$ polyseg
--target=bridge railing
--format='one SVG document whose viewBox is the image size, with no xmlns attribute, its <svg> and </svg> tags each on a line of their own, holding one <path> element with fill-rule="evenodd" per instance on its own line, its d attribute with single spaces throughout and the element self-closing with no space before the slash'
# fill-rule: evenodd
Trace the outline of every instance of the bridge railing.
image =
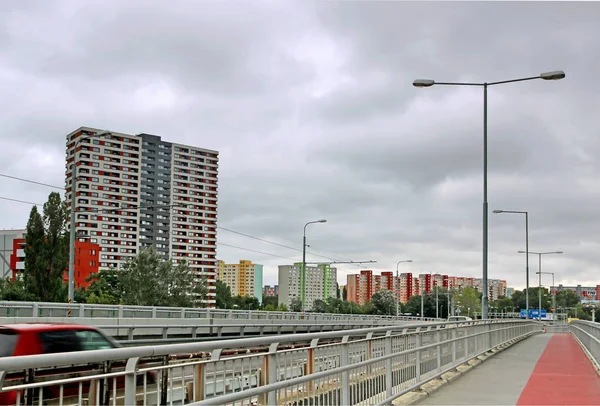
<svg viewBox="0 0 600 406">
<path fill-rule="evenodd" d="M 578 320 L 574 320 L 569 323 L 570 332 L 575 335 L 585 348 L 590 356 L 596 367 L 600 370 L 600 324 L 588 321 Z"/>
<path fill-rule="evenodd" d="M 460 323 L 417 323 L 406 326 L 388 326 L 344 331 L 262 337 L 199 343 L 164 345 L 29 356 L 0 358 L 0 402 L 10 396 L 34 404 L 147 404 L 167 404 L 184 401 L 218 405 L 235 404 L 380 404 L 387 403 L 452 368 L 500 345 L 524 338 L 540 330 L 539 325 L 530 321 L 489 320 Z"/>
<path fill-rule="evenodd" d="M 354 319 L 352 320 L 378 319 L 401 320 L 419 320 L 432 321 L 437 319 L 431 318 L 420 319 L 421 317 L 407 316 L 368 315 L 301 312 L 263 311 L 257 310 L 238 310 L 206 308 L 162 307 L 91 304 L 78 304 L 39 302 L 0 301 L 0 317 L 31 317 L 36 318 L 55 317 L 70 317 L 92 318 L 96 317 L 103 318 L 156 318 L 179 319 L 193 318 L 224 319 L 280 320 L 299 320 L 332 321 Z"/>
</svg>

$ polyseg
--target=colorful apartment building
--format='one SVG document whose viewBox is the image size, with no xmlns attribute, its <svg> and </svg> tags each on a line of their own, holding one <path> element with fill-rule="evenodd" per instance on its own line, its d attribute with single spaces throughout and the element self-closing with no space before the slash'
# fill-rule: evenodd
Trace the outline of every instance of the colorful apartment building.
<svg viewBox="0 0 600 406">
<path fill-rule="evenodd" d="M 99 244 L 86 241 L 75 241 L 75 248 L 74 284 L 76 289 L 81 288 L 87 288 L 91 282 L 87 279 L 93 274 L 98 273 L 99 269 L 99 258 L 100 248 Z M 19 278 L 25 268 L 25 238 L 13 239 L 12 252 L 10 256 L 10 267 L 12 274 L 11 279 Z M 64 282 L 68 283 L 68 268 L 63 275 Z"/>
<path fill-rule="evenodd" d="M 268 285 L 264 285 L 266 286 L 263 286 L 263 297 L 266 296 L 278 296 L 279 294 L 279 286 L 277 285 L 272 286 Z"/>
<path fill-rule="evenodd" d="M 401 273 L 397 279 L 392 272 L 383 272 L 379 275 L 375 275 L 372 270 L 364 270 L 357 274 L 347 275 L 347 300 L 362 305 L 370 301 L 374 294 L 383 290 L 391 290 L 402 304 L 408 302 L 412 296 L 431 293 L 437 287 L 445 289 L 460 289 L 471 287 L 481 290 L 481 279 L 450 276 L 449 275 L 428 273 L 415 276 L 411 273 Z M 506 297 L 508 290 L 506 281 L 502 280 L 490 279 L 488 284 L 490 300 L 496 300 L 500 297 Z"/>
<path fill-rule="evenodd" d="M 227 264 L 218 259 L 217 263 L 218 279 L 230 287 L 232 296 L 249 296 L 258 298 L 262 303 L 263 289 L 263 265 L 255 264 L 248 260 L 240 260 L 238 264 Z"/>
<path fill-rule="evenodd" d="M 337 296 L 337 269 L 327 264 L 320 264 L 316 266 L 310 265 L 306 265 L 306 284 L 303 283 L 302 263 L 295 263 L 292 265 L 279 265 L 278 270 L 279 294 L 279 304 L 284 304 L 289 307 L 295 298 L 299 298 L 305 305 L 305 310 L 311 310 L 315 300 L 326 300 L 329 298 Z"/>
</svg>

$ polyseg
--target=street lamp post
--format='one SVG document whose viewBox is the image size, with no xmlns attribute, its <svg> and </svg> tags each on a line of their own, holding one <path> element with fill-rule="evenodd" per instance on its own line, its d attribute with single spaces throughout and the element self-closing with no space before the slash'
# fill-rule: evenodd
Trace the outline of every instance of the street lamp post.
<svg viewBox="0 0 600 406">
<path fill-rule="evenodd" d="M 527 255 L 528 257 L 528 254 L 534 254 L 538 255 L 539 261 L 537 274 L 539 274 L 538 298 L 539 303 L 538 314 L 538 320 L 542 321 L 541 320 L 541 304 L 542 300 L 541 289 L 541 268 L 542 260 L 541 262 L 542 255 L 559 254 L 563 254 L 563 251 L 543 252 L 532 252 L 530 251 Z M 520 251 L 517 252 L 520 253 L 524 253 L 526 252 Z"/>
<path fill-rule="evenodd" d="M 482 251 L 483 263 L 482 287 L 484 292 L 487 292 L 488 280 L 488 205 L 487 194 L 488 182 L 487 169 L 488 165 L 487 140 L 487 95 L 489 86 L 540 79 L 547 80 L 559 80 L 565 78 L 566 74 L 562 71 L 545 72 L 537 76 L 493 82 L 476 83 L 466 82 L 439 82 L 429 79 L 418 79 L 413 82 L 413 86 L 418 87 L 430 87 L 434 85 L 463 86 L 470 86 L 483 87 L 483 94 L 484 98 L 483 103 L 483 247 Z M 482 319 L 486 319 L 488 312 L 488 298 L 486 293 L 482 297 Z"/>
<path fill-rule="evenodd" d="M 411 260 L 401 260 L 403 261 L 398 261 L 396 271 L 396 317 L 400 316 L 399 315 L 399 299 L 400 295 L 399 282 L 399 265 L 402 263 L 409 263 L 414 262 Z"/>
<path fill-rule="evenodd" d="M 305 270 L 306 266 L 306 229 L 309 224 L 322 223 L 328 222 L 326 219 L 322 219 L 318 220 L 309 222 L 304 225 L 303 242 L 303 257 L 302 262 L 301 279 L 301 289 L 302 307 L 302 311 L 305 312 L 306 298 L 306 274 Z"/>
<path fill-rule="evenodd" d="M 552 275 L 552 287 L 556 286 L 555 285 L 555 276 L 554 272 L 541 272 L 541 269 L 539 272 L 542 274 L 547 274 Z M 555 310 L 555 301 L 556 297 L 553 290 L 552 295 L 552 306 Z"/>
<path fill-rule="evenodd" d="M 68 302 L 72 303 L 74 299 L 74 275 L 75 253 L 76 227 L 76 216 L 75 212 L 76 196 L 76 192 L 77 160 L 77 146 L 84 140 L 88 140 L 92 138 L 99 138 L 106 137 L 112 133 L 109 131 L 104 131 L 88 136 L 81 136 L 75 143 L 73 150 L 73 164 L 71 184 L 71 197 L 70 218 L 69 253 L 68 285 Z"/>
<path fill-rule="evenodd" d="M 494 210 L 493 213 L 498 214 L 502 213 L 515 214 L 525 214 L 525 225 L 526 253 L 530 252 L 528 246 L 529 245 L 528 224 L 528 212 L 526 211 L 497 210 Z M 526 255 L 526 315 L 525 319 L 529 319 L 529 259 L 529 255 Z"/>
</svg>

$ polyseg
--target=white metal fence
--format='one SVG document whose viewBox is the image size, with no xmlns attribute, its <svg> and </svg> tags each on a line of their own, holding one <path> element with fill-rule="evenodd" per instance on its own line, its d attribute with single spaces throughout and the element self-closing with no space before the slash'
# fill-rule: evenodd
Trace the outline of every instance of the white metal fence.
<svg viewBox="0 0 600 406">
<path fill-rule="evenodd" d="M 247 310 L 236 310 L 205 308 L 149 307 L 145 306 L 108 305 L 94 304 L 76 304 L 60 303 L 0 301 L 0 317 L 63 317 L 100 318 L 130 318 L 197 319 L 241 319 L 264 320 L 306 320 L 317 321 L 366 320 L 378 319 L 387 320 L 421 320 L 430 321 L 436 319 L 408 316 L 369 315 L 355 314 L 343 314 L 300 312 L 290 312 Z"/>
<path fill-rule="evenodd" d="M 408 327 L 380 327 L 339 332 L 326 332 L 298 335 L 286 335 L 200 343 L 181 344 L 0 358 L 0 403 L 76 405 L 83 404 L 211 404 L 354 405 L 384 404 L 452 368 L 497 346 L 527 337 L 541 330 L 539 324 L 529 321 L 511 321 L 494 320 L 460 323 L 431 323 Z"/>
<path fill-rule="evenodd" d="M 597 368 L 600 369 L 600 324 L 588 321 L 574 320 L 569 323 L 569 330 L 576 336 L 586 349 L 590 355 Z"/>
</svg>

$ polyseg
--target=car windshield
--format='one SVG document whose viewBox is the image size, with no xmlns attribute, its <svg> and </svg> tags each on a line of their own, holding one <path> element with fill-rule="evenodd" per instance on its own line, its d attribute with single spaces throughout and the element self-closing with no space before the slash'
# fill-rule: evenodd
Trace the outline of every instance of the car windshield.
<svg viewBox="0 0 600 406">
<path fill-rule="evenodd" d="M 81 345 L 81 349 L 85 351 L 90 350 L 95 350 L 115 348 L 117 346 L 106 337 L 97 331 L 89 330 L 82 330 L 74 332 L 79 339 Z"/>
<path fill-rule="evenodd" d="M 108 349 L 117 347 L 117 345 L 98 331 L 90 330 L 58 330 L 54 331 L 43 332 L 39 334 L 40 339 L 44 347 L 44 353 L 54 353 L 80 351 Z"/>
<path fill-rule="evenodd" d="M 14 331 L 8 330 L 0 331 L 0 357 L 11 356 L 14 352 L 18 338 L 18 334 Z"/>
</svg>

